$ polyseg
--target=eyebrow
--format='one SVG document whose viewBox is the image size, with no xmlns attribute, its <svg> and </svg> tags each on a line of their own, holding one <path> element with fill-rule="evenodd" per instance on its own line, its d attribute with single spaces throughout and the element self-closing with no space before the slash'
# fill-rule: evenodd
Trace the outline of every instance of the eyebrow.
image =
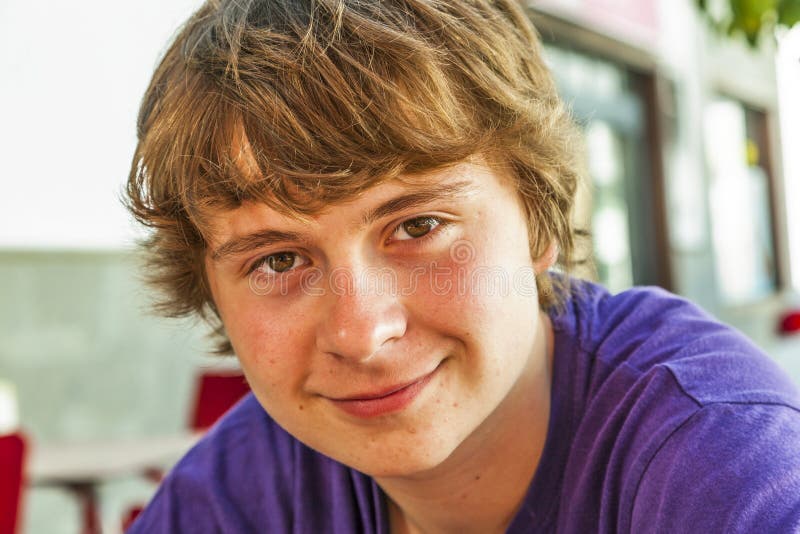
<svg viewBox="0 0 800 534">
<path fill-rule="evenodd" d="M 382 218 L 400 211 L 424 205 L 437 200 L 459 198 L 464 196 L 475 186 L 470 182 L 465 180 L 448 184 L 432 186 L 393 198 L 366 212 L 361 221 L 362 226 L 366 226 Z M 221 245 L 212 252 L 211 259 L 215 262 L 219 262 L 225 259 L 248 251 L 282 242 L 301 241 L 307 241 L 302 234 L 295 232 L 264 229 L 239 237 L 234 237 Z"/>
<path fill-rule="evenodd" d="M 302 237 L 299 233 L 266 229 L 242 236 L 233 238 L 221 245 L 211 254 L 212 261 L 219 262 L 231 256 L 234 256 L 255 249 L 268 246 L 277 243 L 291 241 L 303 241 Z"/>
<path fill-rule="evenodd" d="M 444 184 L 433 186 L 394 198 L 387 201 L 375 208 L 367 212 L 362 219 L 361 224 L 365 226 L 371 224 L 377 220 L 400 211 L 421 206 L 437 200 L 459 198 L 464 196 L 475 186 L 470 182 L 465 180 L 448 184 Z"/>
</svg>

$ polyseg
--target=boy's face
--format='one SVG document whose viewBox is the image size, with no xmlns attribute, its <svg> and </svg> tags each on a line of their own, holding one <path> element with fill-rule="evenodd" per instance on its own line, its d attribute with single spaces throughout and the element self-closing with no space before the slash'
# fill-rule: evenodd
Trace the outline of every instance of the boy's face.
<svg viewBox="0 0 800 534">
<path fill-rule="evenodd" d="M 502 407 L 523 395 L 524 388 L 547 372 L 534 276 L 549 267 L 544 261 L 531 262 L 525 215 L 510 180 L 477 160 L 417 177 L 378 184 L 350 202 L 333 205 L 306 221 L 286 217 L 262 204 L 246 204 L 215 219 L 206 265 L 214 300 L 241 365 L 258 400 L 282 427 L 312 448 L 372 476 L 409 475 L 440 465 L 478 427 L 489 428 L 503 416 Z"/>
</svg>

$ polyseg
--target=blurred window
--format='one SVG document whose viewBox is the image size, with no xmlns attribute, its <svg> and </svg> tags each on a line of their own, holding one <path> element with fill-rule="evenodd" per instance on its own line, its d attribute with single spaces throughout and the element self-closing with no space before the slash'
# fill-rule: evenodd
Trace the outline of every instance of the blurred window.
<svg viewBox="0 0 800 534">
<path fill-rule="evenodd" d="M 709 195 L 713 249 L 718 290 L 724 305 L 740 305 L 753 303 L 774 293 L 778 286 L 771 208 L 772 188 L 767 155 L 769 151 L 766 135 L 766 117 L 764 113 L 729 97 L 719 96 L 713 99 L 705 111 L 704 122 L 705 149 L 710 177 Z"/>
<path fill-rule="evenodd" d="M 572 114 L 585 133 L 586 166 L 591 179 L 588 190 L 580 193 L 591 198 L 579 199 L 578 203 L 591 206 L 587 213 L 577 215 L 578 223 L 588 226 L 592 233 L 594 264 L 598 280 L 615 293 L 636 284 L 666 284 L 660 270 L 667 264 L 665 247 L 659 246 L 656 231 L 659 217 L 663 217 L 655 207 L 655 196 L 661 192 L 654 184 L 653 150 L 659 150 L 658 143 L 649 135 L 647 81 L 653 74 L 634 72 L 622 64 L 565 47 L 548 44 L 545 48 L 545 58 L 553 72 L 560 94 L 571 108 Z"/>
</svg>

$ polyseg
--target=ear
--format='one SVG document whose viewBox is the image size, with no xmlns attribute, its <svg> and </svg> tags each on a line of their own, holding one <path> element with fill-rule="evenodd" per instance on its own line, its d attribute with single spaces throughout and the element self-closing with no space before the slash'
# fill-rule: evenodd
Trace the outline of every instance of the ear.
<svg viewBox="0 0 800 534">
<path fill-rule="evenodd" d="M 554 265 L 558 259 L 559 247 L 554 239 L 542 255 L 534 261 L 534 268 L 537 275 L 546 271 Z"/>
</svg>

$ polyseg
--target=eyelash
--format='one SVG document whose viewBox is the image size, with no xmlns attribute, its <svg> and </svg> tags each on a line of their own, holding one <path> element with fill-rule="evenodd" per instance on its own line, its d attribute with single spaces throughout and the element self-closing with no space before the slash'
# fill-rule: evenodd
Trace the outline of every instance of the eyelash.
<svg viewBox="0 0 800 534">
<path fill-rule="evenodd" d="M 407 242 L 418 244 L 424 243 L 431 239 L 435 238 L 442 230 L 451 224 L 451 221 L 435 215 L 421 215 L 404 220 L 397 225 L 385 242 L 388 244 L 393 236 L 403 229 L 403 225 L 413 221 L 426 220 L 432 220 L 436 221 L 436 225 L 431 228 L 428 232 L 421 236 L 416 238 L 405 239 L 397 240 L 402 243 Z M 247 275 L 251 274 L 259 268 L 267 264 L 269 258 L 282 254 L 295 254 L 297 257 L 302 255 L 290 250 L 285 250 L 272 253 L 258 258 L 247 270 Z M 292 271 L 295 267 L 283 272 L 267 273 L 274 275 L 284 274 Z"/>
<path fill-rule="evenodd" d="M 441 217 L 434 215 L 424 215 L 420 216 L 416 216 L 405 220 L 399 223 L 392 232 L 390 236 L 386 241 L 388 243 L 399 231 L 403 230 L 404 225 L 411 222 L 426 220 L 432 220 L 436 222 L 436 225 L 423 235 L 419 237 L 415 238 L 412 235 L 410 239 L 402 239 L 397 241 L 403 242 L 406 241 L 417 243 L 425 242 L 427 239 L 435 237 L 441 230 L 448 226 L 451 222 Z"/>
</svg>

